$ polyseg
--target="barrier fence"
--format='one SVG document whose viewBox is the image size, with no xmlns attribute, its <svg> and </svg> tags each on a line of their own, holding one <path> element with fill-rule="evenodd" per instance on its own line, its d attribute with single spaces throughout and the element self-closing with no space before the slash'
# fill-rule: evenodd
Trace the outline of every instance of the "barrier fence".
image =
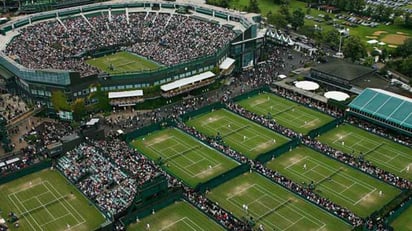
<svg viewBox="0 0 412 231">
<path fill-rule="evenodd" d="M 246 172 L 250 170 L 250 165 L 248 164 L 242 164 L 226 172 L 207 181 L 196 186 L 195 190 L 203 193 L 207 190 L 213 189 L 214 188 Z"/>
<path fill-rule="evenodd" d="M 315 138 L 320 135 L 329 131 L 330 130 L 334 129 L 336 127 L 340 124 L 344 122 L 344 117 L 340 117 L 322 126 L 310 131 L 308 134 L 308 136 L 312 138 L 312 139 Z"/>
<path fill-rule="evenodd" d="M 52 166 L 52 161 L 50 160 L 46 160 L 30 166 L 29 166 L 17 171 L 6 175 L 1 177 L 0 180 L 0 185 L 3 184 L 7 183 L 22 177 L 42 170 L 48 168 Z"/>
<path fill-rule="evenodd" d="M 293 149 L 299 145 L 300 143 L 299 139 L 294 139 L 280 146 L 275 149 L 262 154 L 258 156 L 256 160 L 262 163 L 265 163 L 269 161 L 273 158 L 277 158 L 278 157 L 284 153 L 289 151 Z"/>
</svg>

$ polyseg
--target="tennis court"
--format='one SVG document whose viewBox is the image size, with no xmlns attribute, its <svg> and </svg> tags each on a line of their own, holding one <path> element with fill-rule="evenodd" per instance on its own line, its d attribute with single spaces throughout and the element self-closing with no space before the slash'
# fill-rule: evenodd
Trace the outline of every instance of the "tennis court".
<svg viewBox="0 0 412 231">
<path fill-rule="evenodd" d="M 264 177 L 256 173 L 247 173 L 217 187 L 207 194 L 207 197 L 214 201 L 218 202 L 220 206 L 230 211 L 240 219 L 245 219 L 252 220 L 256 223 L 256 227 L 263 226 L 265 230 L 350 230 L 351 226 L 340 219 L 324 211 L 312 204 L 298 197 Z"/>
<path fill-rule="evenodd" d="M 377 166 L 406 179 L 412 180 L 412 149 L 403 145 L 394 142 L 390 140 L 371 133 L 364 130 L 348 124 L 344 124 L 322 135 L 318 138 L 320 141 L 337 149 L 356 156 L 362 155 L 365 159 L 370 161 Z"/>
<path fill-rule="evenodd" d="M 127 230 L 133 231 L 134 230 L 138 231 L 145 230 L 168 231 L 207 231 L 211 230 L 215 231 L 224 230 L 224 228 L 219 225 L 212 220 L 188 202 L 180 201 L 173 204 L 165 208 L 155 212 L 155 213 L 136 222 L 130 225 Z"/>
<path fill-rule="evenodd" d="M 17 230 L 42 230 L 46 231 L 67 230 L 93 230 L 106 220 L 95 207 L 90 205 L 86 198 L 81 194 L 71 185 L 56 170 L 45 170 L 18 179 L 9 183 L 0 186 L 0 207 L 3 212 L 3 216 L 10 212 L 15 213 L 19 219 L 20 226 Z"/>
<path fill-rule="evenodd" d="M 259 115 L 270 116 L 278 123 L 283 126 L 291 129 L 302 134 L 306 134 L 312 130 L 317 128 L 333 120 L 335 118 L 315 110 L 283 98 L 271 93 L 262 93 L 246 99 L 236 102 L 246 109 Z"/>
<path fill-rule="evenodd" d="M 223 109 L 219 109 L 209 113 L 203 114 L 193 118 L 186 122 L 187 126 L 194 127 L 199 131 L 209 136 L 220 136 L 224 143 L 225 143 L 237 151 L 243 154 L 249 158 L 254 159 L 261 154 L 265 153 L 278 147 L 288 142 L 289 139 L 273 131 L 227 110 Z"/>
<path fill-rule="evenodd" d="M 204 182 L 237 166 L 238 163 L 220 153 L 216 150 L 206 145 L 180 130 L 175 128 L 169 128 L 149 134 L 146 136 L 140 137 L 130 143 L 150 158 L 157 161 L 159 160 L 168 170 L 194 188 L 199 183 Z"/>
<path fill-rule="evenodd" d="M 303 146 L 300 146 L 267 163 L 267 167 L 277 171 L 296 182 L 304 186 L 308 186 L 312 183 L 315 188 L 315 191 L 324 197 L 329 199 L 336 203 L 346 207 L 361 217 L 366 217 L 383 206 L 398 195 L 401 191 L 400 190 L 341 163 L 311 149 Z"/>
</svg>

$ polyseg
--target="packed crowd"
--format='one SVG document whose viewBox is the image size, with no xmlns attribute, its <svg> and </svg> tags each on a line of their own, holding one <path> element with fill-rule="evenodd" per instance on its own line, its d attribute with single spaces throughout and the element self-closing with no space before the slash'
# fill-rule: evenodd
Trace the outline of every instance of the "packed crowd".
<svg viewBox="0 0 412 231">
<path fill-rule="evenodd" d="M 379 126 L 377 126 L 364 120 L 362 120 L 352 116 L 349 116 L 346 120 L 347 122 L 351 124 L 359 127 L 373 133 L 387 138 L 392 140 L 396 142 L 407 146 L 412 147 L 412 138 L 398 133 L 394 133 L 394 132 Z"/>
<path fill-rule="evenodd" d="M 6 53 L 17 60 L 26 67 L 40 69 L 60 69 L 80 72 L 82 76 L 97 74 L 99 70 L 85 63 L 85 54 L 107 48 L 118 48 L 139 54 L 167 66 L 180 63 L 203 56 L 211 55 L 235 38 L 235 33 L 228 28 L 217 25 L 182 15 L 151 12 L 152 13 L 142 12 L 138 13 L 130 13 L 128 19 L 125 14 L 112 15 L 111 19 L 105 14 L 91 17 L 87 20 L 80 16 L 62 20 L 62 24 L 58 21 L 48 21 L 35 24 L 22 29 L 19 36 L 9 43 L 6 49 Z"/>
<path fill-rule="evenodd" d="M 373 175 L 382 180 L 403 189 L 412 189 L 412 183 L 408 180 L 395 175 L 374 165 L 360 156 L 360 157 L 337 150 L 331 147 L 316 140 L 308 138 L 309 137 L 305 137 L 301 140 L 304 144 L 312 148 L 328 155 L 342 162 L 343 162 L 371 175 Z"/>
<path fill-rule="evenodd" d="M 67 153 L 58 160 L 57 166 L 71 181 L 103 210 L 113 215 L 115 215 L 125 210 L 133 200 L 138 186 L 147 182 L 162 173 L 159 168 L 153 165 L 153 163 L 141 155 L 128 148 L 127 144 L 119 140 L 114 139 L 109 141 L 92 141 L 82 144 L 73 150 Z"/>
<path fill-rule="evenodd" d="M 203 195 L 187 187 L 184 191 L 184 195 L 187 200 L 200 209 L 215 219 L 225 227 L 229 230 L 234 231 L 245 231 L 252 230 L 252 226 L 249 222 L 243 221 L 236 219 L 230 212 L 226 211 L 219 206 L 215 203 L 211 201 Z"/>
<path fill-rule="evenodd" d="M 11 157 L 5 158 L 0 160 L 0 176 L 4 176 L 22 169 L 34 164 L 38 163 L 47 157 L 37 152 L 32 146 L 29 146 L 24 148 Z"/>
<path fill-rule="evenodd" d="M 6 94 L 0 94 L 0 115 L 2 116 L 8 121 L 12 120 L 23 114 L 29 110 L 28 106 L 20 97 L 16 95 Z"/>
<path fill-rule="evenodd" d="M 213 137 L 208 137 L 198 132 L 194 129 L 189 127 L 182 123 L 178 123 L 177 126 L 187 132 L 191 134 L 199 139 L 207 142 L 213 147 L 221 151 L 232 158 L 243 163 L 248 163 L 258 172 L 271 179 L 275 182 L 292 191 L 304 198 L 311 201 L 321 207 L 348 221 L 354 226 L 358 226 L 363 224 L 363 220 L 348 209 L 337 204 L 317 194 L 313 190 L 308 187 L 304 187 L 283 176 L 279 172 L 266 168 L 264 165 L 257 161 L 251 160 L 239 153 L 235 151 L 226 145 L 218 141 Z"/>
</svg>

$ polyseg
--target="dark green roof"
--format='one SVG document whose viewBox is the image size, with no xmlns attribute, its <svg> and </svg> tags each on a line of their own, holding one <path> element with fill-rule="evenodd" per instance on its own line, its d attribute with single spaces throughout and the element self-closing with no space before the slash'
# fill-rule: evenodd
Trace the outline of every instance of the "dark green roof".
<svg viewBox="0 0 412 231">
<path fill-rule="evenodd" d="M 412 99 L 390 92 L 380 89 L 367 88 L 350 103 L 349 107 L 372 115 L 382 119 L 386 121 L 394 123 L 399 125 L 405 127 L 412 129 Z"/>
<path fill-rule="evenodd" d="M 374 72 L 374 69 L 364 66 L 347 62 L 339 59 L 331 59 L 333 60 L 329 60 L 329 63 L 321 64 L 316 66 L 311 69 L 317 71 L 345 80 L 351 81 L 358 78 L 371 73 Z"/>
</svg>

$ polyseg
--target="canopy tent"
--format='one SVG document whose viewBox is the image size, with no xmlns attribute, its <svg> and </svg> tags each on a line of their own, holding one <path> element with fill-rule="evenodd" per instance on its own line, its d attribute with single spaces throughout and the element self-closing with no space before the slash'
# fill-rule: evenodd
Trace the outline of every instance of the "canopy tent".
<svg viewBox="0 0 412 231">
<path fill-rule="evenodd" d="M 129 91 L 114 92 L 110 92 L 108 93 L 108 97 L 109 99 L 124 98 L 130 97 L 143 96 L 143 90 L 133 90 Z"/>
<path fill-rule="evenodd" d="M 182 87 L 186 85 L 194 83 L 200 81 L 210 78 L 214 77 L 215 75 L 213 72 L 209 71 L 202 73 L 191 77 L 180 79 L 170 83 L 163 85 L 160 87 L 162 91 L 168 91 Z"/>
<path fill-rule="evenodd" d="M 283 74 L 282 74 L 278 75 L 279 80 L 280 79 L 284 79 L 288 77 L 287 76 Z"/>
<path fill-rule="evenodd" d="M 305 90 L 311 91 L 316 90 L 320 87 L 318 83 L 311 81 L 297 81 L 296 83 L 295 81 L 295 86 L 298 88 Z"/>
<path fill-rule="evenodd" d="M 220 69 L 225 70 L 229 69 L 235 62 L 235 59 L 234 59 L 227 57 L 219 66 Z"/>
<path fill-rule="evenodd" d="M 92 126 L 99 122 L 99 119 L 97 118 L 93 118 L 85 124 L 88 126 Z"/>
<path fill-rule="evenodd" d="M 377 44 L 383 46 L 387 44 L 385 43 L 381 41 L 382 42 L 380 42 Z"/>
<path fill-rule="evenodd" d="M 344 101 L 350 97 L 349 95 L 343 92 L 339 91 L 329 91 L 325 93 L 324 92 L 324 96 L 329 99 L 332 99 L 338 101 Z"/>
<path fill-rule="evenodd" d="M 368 40 L 367 43 L 370 44 L 375 44 L 379 42 L 379 41 L 374 39 L 372 40 Z"/>
</svg>

